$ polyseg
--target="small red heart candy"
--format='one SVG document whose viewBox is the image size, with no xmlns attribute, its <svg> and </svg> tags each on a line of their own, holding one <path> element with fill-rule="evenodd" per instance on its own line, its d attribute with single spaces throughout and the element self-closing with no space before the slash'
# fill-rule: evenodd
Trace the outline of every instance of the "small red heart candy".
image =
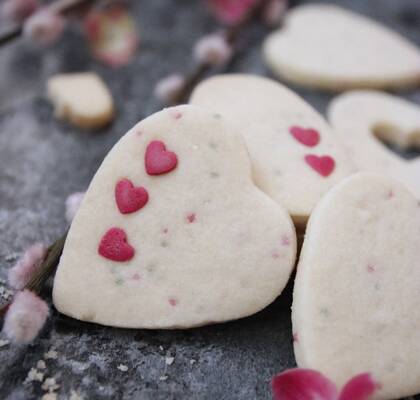
<svg viewBox="0 0 420 400">
<path fill-rule="evenodd" d="M 329 176 L 333 171 L 335 167 L 335 162 L 333 158 L 329 156 L 306 155 L 305 158 L 306 163 L 310 166 L 321 175 L 325 177 Z"/>
<path fill-rule="evenodd" d="M 309 147 L 313 147 L 317 145 L 319 143 L 320 139 L 320 135 L 318 131 L 314 129 L 308 128 L 303 128 L 298 126 L 294 126 L 289 129 L 289 131 L 294 137 L 294 138 L 302 144 Z"/>
<path fill-rule="evenodd" d="M 132 182 L 128 179 L 121 179 L 117 184 L 115 188 L 115 197 L 117 205 L 119 209 L 122 214 L 127 214 L 135 212 L 144 207 L 148 201 L 148 193 L 145 188 L 141 187 L 135 187 Z"/>
<path fill-rule="evenodd" d="M 102 256 L 106 258 L 114 261 L 123 262 L 127 261 L 133 258 L 135 251 L 133 247 L 127 243 L 127 236 L 123 229 L 113 227 L 106 232 L 102 238 L 99 245 L 98 249 L 98 253 Z"/>
<path fill-rule="evenodd" d="M 159 175 L 167 173 L 171 171 L 176 168 L 177 164 L 177 157 L 175 153 L 170 151 L 167 151 L 164 143 L 160 141 L 152 141 L 147 147 L 145 157 L 145 166 L 146 170 L 149 175 Z"/>
</svg>

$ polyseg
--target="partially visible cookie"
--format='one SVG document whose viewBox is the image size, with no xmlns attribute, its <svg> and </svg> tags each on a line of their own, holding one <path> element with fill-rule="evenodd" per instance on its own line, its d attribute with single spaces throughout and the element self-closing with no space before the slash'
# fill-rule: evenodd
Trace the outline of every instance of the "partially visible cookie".
<svg viewBox="0 0 420 400">
<path fill-rule="evenodd" d="M 244 136 L 252 162 L 254 179 L 262 190 L 279 203 L 284 205 L 292 217 L 299 231 L 303 231 L 310 213 L 323 194 L 342 179 L 352 173 L 354 169 L 344 150 L 321 115 L 302 99 L 284 86 L 272 80 L 254 75 L 232 74 L 213 77 L 199 84 L 192 94 L 191 103 L 205 107 L 228 118 L 237 125 L 239 132 Z"/>
<path fill-rule="evenodd" d="M 295 280 L 292 313 L 295 356 L 299 367 L 315 369 L 327 375 L 339 388 L 356 374 L 369 373 L 378 384 L 378 389 L 372 399 L 389 400 L 401 398 L 420 392 L 420 307 L 420 207 L 417 200 L 398 182 L 376 174 L 360 173 L 348 178 L 329 191 L 318 204 L 309 221 Z"/>
<path fill-rule="evenodd" d="M 57 118 L 63 119 L 81 128 L 91 129 L 103 127 L 109 123 L 114 117 L 114 108 L 112 96 L 109 90 L 101 78 L 96 73 L 71 73 L 67 74 L 60 74 L 50 78 L 47 85 L 48 95 L 54 107 Z"/>
<path fill-rule="evenodd" d="M 331 90 L 338 90 L 356 88 L 397 88 L 418 85 L 420 81 L 420 52 L 413 44 L 399 34 L 372 20 L 334 5 L 322 4 L 310 4 L 293 8 L 287 15 L 283 27 L 269 36 L 265 41 L 263 51 L 266 62 L 276 75 L 288 81 L 306 86 Z"/>
<path fill-rule="evenodd" d="M 411 160 L 404 159 L 385 146 L 379 138 L 404 150 L 411 146 L 420 147 L 420 107 L 406 100 L 380 92 L 370 91 L 352 91 L 336 97 L 331 103 L 328 110 L 329 121 L 344 145 L 353 161 L 360 170 L 374 172 L 386 175 L 404 183 L 419 200 L 420 198 L 420 159 L 416 158 Z"/>
</svg>

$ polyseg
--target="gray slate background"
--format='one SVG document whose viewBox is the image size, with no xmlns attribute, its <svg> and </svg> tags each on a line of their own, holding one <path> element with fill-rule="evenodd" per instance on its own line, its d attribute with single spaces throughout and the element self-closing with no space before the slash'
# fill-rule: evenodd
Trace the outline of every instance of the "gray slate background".
<svg viewBox="0 0 420 400">
<path fill-rule="evenodd" d="M 37 49 L 20 40 L 0 50 L 0 276 L 4 277 L 15 259 L 28 244 L 41 240 L 49 243 L 65 230 L 64 201 L 71 192 L 84 190 L 109 149 L 134 123 L 161 108 L 152 95 L 155 81 L 169 72 L 189 70 L 191 46 L 198 37 L 215 29 L 217 25 L 197 0 L 141 0 L 130 2 L 131 9 L 138 18 L 141 31 L 141 47 L 137 57 L 129 66 L 116 70 L 105 67 L 92 60 L 78 28 L 72 28 L 58 44 L 47 50 Z M 57 359 L 47 360 L 46 376 L 55 377 L 60 386 L 59 399 L 68 399 L 73 389 L 86 399 L 220 399 L 270 399 L 269 381 L 272 375 L 294 365 L 290 320 L 291 288 L 290 284 L 288 290 L 274 304 L 255 316 L 242 320 L 205 328 L 171 332 L 115 329 L 75 321 L 54 311 L 40 337 L 28 347 L 7 346 L 0 349 L 0 399 L 39 399 L 44 392 L 38 382 L 23 384 L 27 374 L 51 347 L 58 351 Z M 85 133 L 55 120 L 44 95 L 46 79 L 57 72 L 96 70 L 108 83 L 116 100 L 118 116 L 113 125 L 99 134 Z M 336 0 L 341 4 L 375 18 L 392 27 L 420 45 L 420 0 Z M 255 23 L 241 38 L 239 57 L 229 66 L 229 70 L 269 75 L 260 59 L 260 42 L 268 31 Z M 323 113 L 331 95 L 298 89 L 299 93 Z M 420 91 L 399 93 L 420 103 Z M 176 357 L 172 365 L 166 365 L 164 359 L 169 356 Z M 128 366 L 128 372 L 117 370 L 119 363 Z M 50 299 L 50 288 L 43 294 Z"/>
</svg>

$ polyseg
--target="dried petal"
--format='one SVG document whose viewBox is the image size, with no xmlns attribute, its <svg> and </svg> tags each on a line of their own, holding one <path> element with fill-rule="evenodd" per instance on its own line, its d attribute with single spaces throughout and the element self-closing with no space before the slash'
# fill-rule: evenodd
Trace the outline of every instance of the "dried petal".
<svg viewBox="0 0 420 400">
<path fill-rule="evenodd" d="M 19 344 L 26 344 L 32 341 L 38 334 L 44 325 L 49 313 L 48 305 L 40 298 L 32 292 L 28 290 L 25 290 L 16 294 L 13 301 L 6 314 L 4 322 L 3 330 L 7 337 L 12 341 Z"/>
<path fill-rule="evenodd" d="M 338 394 L 336 387 L 331 381 L 322 374 L 314 370 L 297 368 L 288 370 L 274 377 L 271 383 L 274 400 L 337 400 Z"/>
<path fill-rule="evenodd" d="M 139 40 L 136 29 L 135 21 L 126 9 L 120 5 L 118 5 L 102 10 L 93 10 L 86 18 L 84 26 L 91 48 L 93 54 L 97 59 L 110 66 L 117 67 L 127 64 L 132 60 L 138 45 Z"/>
</svg>

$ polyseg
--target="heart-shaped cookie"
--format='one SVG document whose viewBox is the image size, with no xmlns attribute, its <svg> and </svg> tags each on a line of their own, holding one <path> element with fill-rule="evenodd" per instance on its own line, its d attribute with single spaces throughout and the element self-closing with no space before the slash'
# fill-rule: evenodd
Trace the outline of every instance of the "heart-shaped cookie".
<svg viewBox="0 0 420 400">
<path fill-rule="evenodd" d="M 317 202 L 326 191 L 353 171 L 353 166 L 329 127 L 321 116 L 298 96 L 285 87 L 272 80 L 252 75 L 233 75 L 216 76 L 199 84 L 192 94 L 191 103 L 206 107 L 225 116 L 235 123 L 244 137 L 250 154 L 255 179 L 258 186 L 272 198 L 285 206 L 291 215 L 299 230 L 303 230 L 307 219 Z"/>
<path fill-rule="evenodd" d="M 416 197 L 420 200 L 420 159 L 406 160 L 397 155 L 380 142 L 379 138 L 391 143 L 402 149 L 414 146 L 420 149 L 420 107 L 403 99 L 380 92 L 370 91 L 352 91 L 336 97 L 329 106 L 328 115 L 332 126 L 337 133 L 348 152 L 349 156 L 360 170 L 380 173 L 401 181 L 409 188 Z"/>
<path fill-rule="evenodd" d="M 101 78 L 94 73 L 70 73 L 56 75 L 49 79 L 48 84 L 48 95 L 53 104 L 56 117 L 67 120 L 71 123 L 82 128 L 89 129 L 100 128 L 110 123 L 114 116 L 114 106 L 112 96 L 109 90 Z"/>
<path fill-rule="evenodd" d="M 286 16 L 281 28 L 266 39 L 263 51 L 265 60 L 274 73 L 287 80 L 302 85 L 332 90 L 339 90 L 351 88 L 395 88 L 416 85 L 420 82 L 420 51 L 405 38 L 374 21 L 334 5 L 324 4 L 310 4 L 292 8 Z"/>
<path fill-rule="evenodd" d="M 70 229 L 55 279 L 53 295 L 55 307 L 63 313 L 81 320 L 116 326 L 136 328 L 187 328 L 244 317 L 262 309 L 278 296 L 287 282 L 294 265 L 296 246 L 296 236 L 292 222 L 285 210 L 256 187 L 251 178 L 251 168 L 246 148 L 236 128 L 219 116 L 195 106 L 181 106 L 160 112 L 139 123 L 118 142 L 108 155 L 93 179 Z M 140 183 L 149 193 L 146 207 L 123 215 L 116 204 L 115 187 L 121 184 L 122 176 L 129 190 L 133 190 L 133 183 Z M 178 161 L 176 165 L 155 163 L 152 171 L 147 170 L 150 147 L 157 146 L 160 155 L 164 152 L 171 152 Z M 154 175 L 164 171 L 165 175 Z"/>
<path fill-rule="evenodd" d="M 295 355 L 299 367 L 318 370 L 331 379 L 339 388 L 355 375 L 368 372 L 380 386 L 372 399 L 390 400 L 412 395 L 420 391 L 420 366 L 418 362 L 420 351 L 420 314 L 419 310 L 420 294 L 420 208 L 417 200 L 398 182 L 383 176 L 369 173 L 358 173 L 348 178 L 329 191 L 318 204 L 309 220 L 295 280 L 292 313 Z"/>
</svg>

